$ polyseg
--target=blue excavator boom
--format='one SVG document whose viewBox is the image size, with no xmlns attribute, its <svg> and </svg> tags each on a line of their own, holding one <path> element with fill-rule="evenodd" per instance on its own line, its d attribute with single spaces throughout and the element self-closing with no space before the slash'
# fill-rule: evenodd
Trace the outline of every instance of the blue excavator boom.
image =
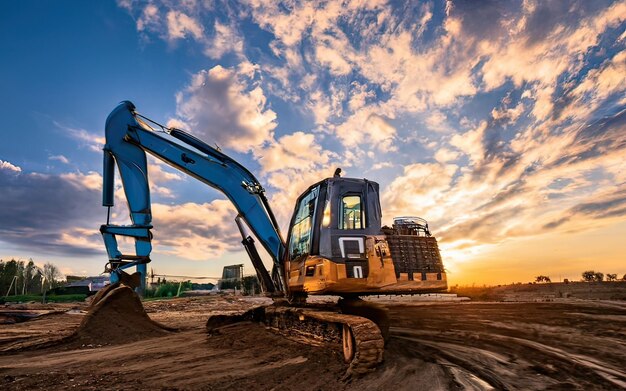
<svg viewBox="0 0 626 391">
<path fill-rule="evenodd" d="M 136 266 L 134 281 L 141 293 L 145 287 L 146 275 L 146 264 L 150 262 L 152 217 L 147 165 L 146 152 L 225 194 L 238 211 L 237 222 L 243 237 L 243 243 L 267 292 L 283 293 L 285 289 L 283 262 L 285 246 L 273 213 L 269 206 L 263 188 L 255 177 L 244 167 L 226 155 L 191 135 L 180 130 L 166 128 L 138 114 L 130 101 L 124 101 L 113 110 L 106 120 L 103 171 L 103 205 L 110 209 L 114 204 L 114 190 L 115 164 L 119 171 L 128 204 L 132 225 L 113 225 L 107 217 L 107 224 L 102 225 L 100 230 L 103 236 L 109 259 L 108 269 L 111 273 L 111 282 L 130 277 L 123 270 Z M 242 224 L 242 219 L 274 260 L 271 277 L 254 248 L 253 240 Z M 121 254 L 116 236 L 127 236 L 135 239 L 135 254 Z M 151 122 L 162 128 L 163 132 L 156 132 L 147 122 Z"/>
</svg>

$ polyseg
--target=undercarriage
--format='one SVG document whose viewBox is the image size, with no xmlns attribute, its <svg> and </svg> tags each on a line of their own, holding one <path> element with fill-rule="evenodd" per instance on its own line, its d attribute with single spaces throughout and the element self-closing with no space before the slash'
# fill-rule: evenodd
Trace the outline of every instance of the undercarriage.
<svg viewBox="0 0 626 391">
<path fill-rule="evenodd" d="M 338 305 L 323 305 L 307 304 L 295 306 L 289 304 L 285 301 L 277 301 L 273 305 L 258 307 L 239 315 L 219 315 L 211 316 L 207 322 L 207 332 L 212 333 L 219 333 L 220 328 L 232 324 L 244 321 L 251 321 L 264 324 L 273 331 L 292 339 L 315 345 L 327 345 L 341 351 L 347 366 L 346 377 L 358 376 L 373 370 L 378 364 L 382 362 L 386 335 L 388 334 L 389 326 L 387 311 L 380 306 L 355 298 L 345 298 L 339 300 Z"/>
</svg>

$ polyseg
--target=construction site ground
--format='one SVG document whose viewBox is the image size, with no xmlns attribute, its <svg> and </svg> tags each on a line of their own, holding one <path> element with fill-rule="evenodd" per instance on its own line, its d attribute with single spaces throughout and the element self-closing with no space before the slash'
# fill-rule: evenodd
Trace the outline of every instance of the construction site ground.
<svg viewBox="0 0 626 391">
<path fill-rule="evenodd" d="M 339 350 L 331 346 L 315 346 L 275 334 L 260 324 L 242 323 L 229 326 L 216 335 L 206 335 L 205 324 L 209 314 L 237 313 L 269 301 L 263 298 L 247 298 L 232 296 L 208 296 L 149 301 L 143 304 L 151 319 L 176 330 L 142 336 L 113 335 L 106 333 L 91 335 L 90 340 L 66 340 L 79 327 L 87 307 L 85 303 L 5 305 L 1 311 L 28 311 L 43 315 L 25 322 L 0 325 L 0 390 L 78 389 L 83 390 L 188 389 L 221 390 L 233 389 L 264 390 L 452 390 L 479 389 L 560 390 L 626 389 L 626 301 L 590 301 L 565 299 L 548 302 L 432 302 L 402 298 L 387 302 L 392 325 L 383 363 L 374 371 L 360 378 L 344 379 L 346 368 Z"/>
</svg>

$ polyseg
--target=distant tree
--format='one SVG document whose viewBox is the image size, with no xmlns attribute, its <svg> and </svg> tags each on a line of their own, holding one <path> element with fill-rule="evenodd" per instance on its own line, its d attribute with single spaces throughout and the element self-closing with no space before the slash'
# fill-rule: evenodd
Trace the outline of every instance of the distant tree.
<svg viewBox="0 0 626 391">
<path fill-rule="evenodd" d="M 31 287 L 30 285 L 29 292 L 32 294 L 38 294 L 43 293 L 42 291 L 44 288 L 43 283 L 44 285 L 44 277 L 41 269 L 36 267 L 34 276 L 31 282 Z"/>
<path fill-rule="evenodd" d="M 42 280 L 43 276 L 41 270 L 36 266 L 31 258 L 24 268 L 23 285 L 23 294 L 36 294 L 41 293 L 42 285 Z"/>
<path fill-rule="evenodd" d="M 622 280 L 626 281 L 626 274 L 624 274 L 624 277 L 623 275 Z"/>
<path fill-rule="evenodd" d="M 5 285 L 6 283 L 5 279 L 6 279 L 5 275 L 6 263 L 2 260 L 0 258 L 0 295 L 4 295 L 6 293 L 6 289 Z"/>
<path fill-rule="evenodd" d="M 45 279 L 45 283 L 48 288 L 53 288 L 57 286 L 61 277 L 61 273 L 55 265 L 49 262 L 44 264 L 43 271 L 43 275 Z"/>
<path fill-rule="evenodd" d="M 20 268 L 19 263 L 21 262 L 14 259 L 11 260 L 3 264 L 2 271 L 0 275 L 0 292 L 3 296 L 7 294 L 10 288 L 12 293 L 9 294 L 15 294 L 19 288 L 21 292 L 21 286 L 19 285 L 20 277 L 18 274 Z M 14 281 L 16 276 L 18 278 L 18 282 Z M 23 261 L 22 263 L 22 269 L 23 267 Z"/>
<path fill-rule="evenodd" d="M 25 271 L 25 265 L 23 261 L 18 261 L 17 263 L 16 278 L 15 282 L 16 288 L 19 294 L 23 294 L 24 283 Z"/>
<path fill-rule="evenodd" d="M 0 259 L 0 293 L 5 296 L 7 293 L 14 294 L 41 293 L 41 274 L 31 258 L 27 264 L 24 261 L 12 259 L 11 261 L 5 262 Z M 10 286 L 12 292 L 8 292 Z"/>
<path fill-rule="evenodd" d="M 535 282 L 539 283 L 543 282 L 550 283 L 551 281 L 551 280 L 548 276 L 540 275 L 541 276 L 537 276 Z"/>
<path fill-rule="evenodd" d="M 598 282 L 600 282 L 604 280 L 604 274 L 600 272 L 596 272 L 594 276 L 594 280 Z"/>
<path fill-rule="evenodd" d="M 566 278 L 562 281 L 566 284 L 569 284 L 569 279 Z"/>
<path fill-rule="evenodd" d="M 259 294 L 261 291 L 259 282 L 257 276 L 245 276 L 242 280 L 242 284 L 244 295 L 248 295 Z"/>
<path fill-rule="evenodd" d="M 617 274 L 613 274 L 607 273 L 606 277 L 607 281 L 616 281 L 617 279 Z"/>
<path fill-rule="evenodd" d="M 582 273 L 582 275 L 583 281 L 590 282 L 595 280 L 596 273 L 592 270 L 590 270 Z"/>
</svg>

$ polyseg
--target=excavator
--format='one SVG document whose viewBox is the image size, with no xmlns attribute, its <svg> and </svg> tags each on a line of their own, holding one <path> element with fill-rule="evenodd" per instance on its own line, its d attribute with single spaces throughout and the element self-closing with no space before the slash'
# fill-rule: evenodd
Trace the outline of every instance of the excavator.
<svg viewBox="0 0 626 391">
<path fill-rule="evenodd" d="M 107 270 L 112 283 L 120 282 L 132 287 L 141 295 L 146 284 L 146 265 L 151 261 L 152 219 L 147 160 L 147 152 L 178 170 L 220 191 L 232 202 L 238 212 L 235 222 L 242 236 L 242 243 L 255 269 L 263 292 L 274 299 L 274 305 L 257 308 L 239 316 L 214 317 L 207 322 L 208 329 L 243 319 L 258 321 L 286 335 L 305 334 L 322 341 L 340 346 L 349 369 L 347 373 L 357 374 L 369 371 L 382 361 L 385 337 L 390 326 L 385 309 L 359 298 L 370 295 L 397 295 L 441 292 L 447 289 L 446 275 L 436 240 L 431 234 L 427 222 L 419 217 L 395 217 L 392 227 L 383 226 L 378 183 L 365 179 L 340 177 L 340 168 L 330 177 L 313 184 L 297 199 L 285 241 L 261 184 L 249 170 L 227 155 L 190 134 L 179 129 L 169 128 L 138 113 L 133 103 L 124 100 L 111 112 L 106 121 L 103 167 L 103 206 L 107 207 L 107 223 L 100 227 L 108 256 Z M 114 205 L 115 173 L 116 164 L 121 178 L 130 213 L 131 225 L 115 225 L 110 222 L 111 209 Z M 337 305 L 323 306 L 305 302 L 308 295 L 332 295 L 341 297 Z M 135 254 L 123 254 L 119 249 L 117 236 L 129 237 L 135 243 Z M 266 268 L 257 248 L 255 237 L 272 259 L 271 272 Z M 135 268 L 135 273 L 129 275 L 128 268 Z"/>
</svg>

